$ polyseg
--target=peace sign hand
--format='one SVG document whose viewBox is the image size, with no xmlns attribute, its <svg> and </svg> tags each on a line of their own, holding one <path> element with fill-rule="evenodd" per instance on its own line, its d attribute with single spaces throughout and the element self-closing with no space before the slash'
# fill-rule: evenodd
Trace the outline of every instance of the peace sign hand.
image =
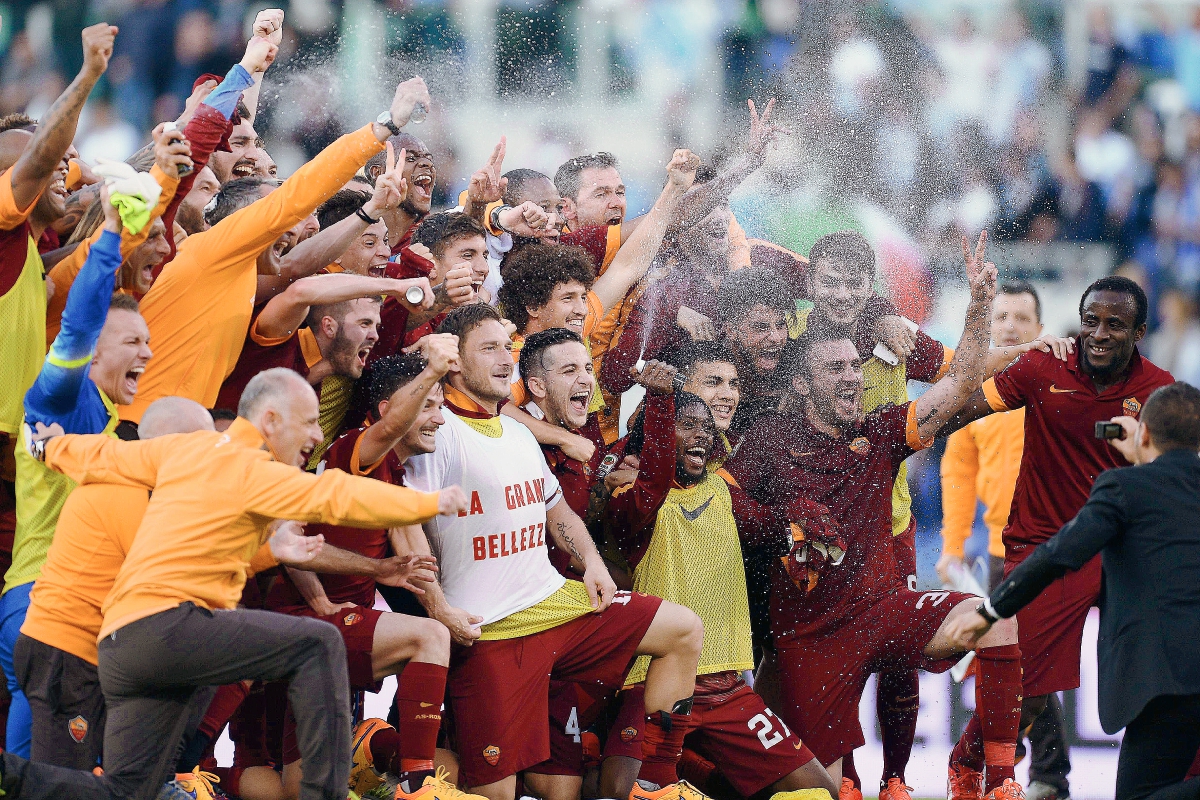
<svg viewBox="0 0 1200 800">
<path fill-rule="evenodd" d="M 397 164 L 402 165 L 406 158 L 406 150 L 402 148 L 397 155 L 390 139 L 386 144 L 385 171 L 377 177 L 372 197 L 363 206 L 364 213 L 377 220 L 383 213 L 399 207 L 407 192 L 407 183 L 403 176 L 402 169 L 397 169 Z"/>
<path fill-rule="evenodd" d="M 506 137 L 502 136 L 485 165 L 473 174 L 470 180 L 468 191 L 469 201 L 481 204 L 491 203 L 500 200 L 507 187 L 507 179 L 501 177 L 503 162 L 506 152 Z"/>
<path fill-rule="evenodd" d="M 760 117 L 752 99 L 747 100 L 751 121 L 749 136 L 745 148 L 745 152 L 760 156 L 764 155 L 768 146 L 775 141 L 780 133 L 788 135 L 792 133 L 791 129 L 770 123 L 770 118 L 774 108 L 775 101 L 773 97 L 768 102 Z"/>
</svg>

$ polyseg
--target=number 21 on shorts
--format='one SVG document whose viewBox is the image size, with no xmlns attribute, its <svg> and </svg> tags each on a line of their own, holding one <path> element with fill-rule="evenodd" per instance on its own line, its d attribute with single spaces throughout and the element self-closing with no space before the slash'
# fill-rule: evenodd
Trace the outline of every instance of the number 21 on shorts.
<svg viewBox="0 0 1200 800">
<path fill-rule="evenodd" d="M 764 709 L 764 713 L 757 714 L 750 718 L 747 723 L 750 730 L 755 733 L 765 749 L 770 749 L 792 734 L 783 721 L 774 715 L 770 709 Z"/>
</svg>

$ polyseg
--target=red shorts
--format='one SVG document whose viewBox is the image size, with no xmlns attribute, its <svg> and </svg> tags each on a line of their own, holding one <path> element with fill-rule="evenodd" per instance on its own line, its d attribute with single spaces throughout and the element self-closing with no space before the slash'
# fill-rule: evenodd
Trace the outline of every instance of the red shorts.
<svg viewBox="0 0 1200 800">
<path fill-rule="evenodd" d="M 603 752 L 604 758 L 615 757 L 623 757 L 642 760 L 645 725 L 644 684 L 638 684 L 622 691 L 610 706 L 613 716 L 608 722 L 607 735 Z"/>
<path fill-rule="evenodd" d="M 662 601 L 656 597 L 619 591 L 611 606 L 600 614 L 587 614 L 558 627 L 520 638 L 477 642 L 471 647 L 454 650 L 448 681 L 448 699 L 453 709 L 462 782 L 473 787 L 491 784 L 550 758 L 548 697 L 550 678 L 612 689 L 619 688 Z"/>
<path fill-rule="evenodd" d="M 257 681 L 252 687 L 249 694 L 229 721 L 229 734 L 234 746 L 233 766 L 242 769 L 261 766 L 275 767 L 277 763 L 278 747 L 272 747 L 268 729 L 268 697 L 264 685 Z"/>
<path fill-rule="evenodd" d="M 884 671 L 921 669 L 937 673 L 948 670 L 961 658 L 932 659 L 922 653 L 950 612 L 961 602 L 977 598 L 973 595 L 950 591 L 914 592 L 902 588 L 867 607 L 857 615 L 818 633 L 775 639 L 782 701 L 779 713 L 825 766 L 865 744 L 859 718 L 859 701 L 870 674 Z"/>
<path fill-rule="evenodd" d="M 916 523 L 915 517 L 910 515 L 910 523 L 904 532 L 893 537 L 893 550 L 896 562 L 898 576 L 909 589 L 914 590 L 916 585 L 917 564 L 916 547 L 915 543 Z"/>
<path fill-rule="evenodd" d="M 379 692 L 383 682 L 375 680 L 372 659 L 375 629 L 381 615 L 386 612 L 360 606 L 341 609 L 332 615 L 299 614 L 303 616 L 311 616 L 333 624 L 341 634 L 345 645 L 349 680 L 351 689 L 373 692 Z"/>
<path fill-rule="evenodd" d="M 536 774 L 580 776 L 584 775 L 584 747 L 583 738 L 587 730 L 601 715 L 607 703 L 614 694 L 611 689 L 572 682 L 551 680 L 549 686 L 549 727 L 550 759 L 525 770 Z"/>
<path fill-rule="evenodd" d="M 1017 613 L 1018 638 L 1022 653 L 1023 692 L 1027 698 L 1080 687 L 1080 659 L 1084 624 L 1090 608 L 1097 604 L 1100 595 L 1102 566 L 1100 557 L 1096 556 L 1080 570 L 1067 573 L 1047 586 L 1036 598 Z M 1005 561 L 1005 577 L 1016 567 L 1019 561 Z"/>
<path fill-rule="evenodd" d="M 768 787 L 813 759 L 813 754 L 766 705 L 762 698 L 739 679 L 730 689 L 717 693 L 695 695 L 685 746 L 716 765 L 717 769 L 742 796 L 749 797 Z M 624 705 L 631 708 L 631 713 L 621 712 L 627 720 L 636 714 L 644 721 L 644 706 L 640 696 L 630 696 Z M 609 731 L 611 740 L 615 731 Z"/>
</svg>

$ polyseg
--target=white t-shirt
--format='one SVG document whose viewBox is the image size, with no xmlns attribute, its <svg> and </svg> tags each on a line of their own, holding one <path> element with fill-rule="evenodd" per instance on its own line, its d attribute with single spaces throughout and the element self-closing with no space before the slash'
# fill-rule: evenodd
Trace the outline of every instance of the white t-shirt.
<svg viewBox="0 0 1200 800">
<path fill-rule="evenodd" d="M 538 604 L 562 587 L 566 580 L 552 567 L 547 555 L 546 510 L 562 500 L 561 489 L 530 430 L 520 423 L 501 415 L 502 436 L 496 439 L 477 432 L 444 406 L 445 424 L 436 432 L 436 452 L 417 456 L 406 461 L 406 485 L 426 492 L 459 484 L 468 496 L 469 512 L 455 517 L 438 516 L 423 525 L 438 563 L 443 591 L 449 603 L 482 618 L 486 625 Z"/>
</svg>

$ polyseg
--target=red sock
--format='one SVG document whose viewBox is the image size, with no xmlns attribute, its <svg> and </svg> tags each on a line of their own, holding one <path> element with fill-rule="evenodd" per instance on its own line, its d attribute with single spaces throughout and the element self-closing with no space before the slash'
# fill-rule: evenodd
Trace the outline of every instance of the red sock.
<svg viewBox="0 0 1200 800">
<path fill-rule="evenodd" d="M 915 670 L 910 671 L 888 672 L 878 674 L 877 693 L 877 711 L 882 732 L 883 764 L 882 778 L 884 782 L 891 778 L 904 779 L 904 772 L 910 757 L 915 737 L 919 703 L 919 673 Z"/>
<path fill-rule="evenodd" d="M 409 662 L 399 676 L 396 702 L 398 713 L 398 729 L 401 739 L 399 749 L 399 772 L 432 770 L 438 735 L 441 723 L 441 708 L 444 699 L 448 670 L 445 666 L 423 662 Z"/>
<path fill-rule="evenodd" d="M 239 681 L 218 688 L 209 706 L 203 719 L 198 727 L 198 731 L 203 734 L 211 741 L 215 741 L 227 723 L 249 694 L 250 688 L 243 682 Z"/>
<path fill-rule="evenodd" d="M 855 768 L 853 750 L 842 757 L 842 778 L 851 780 L 855 788 L 861 790 L 862 787 L 861 780 Z"/>
<path fill-rule="evenodd" d="M 677 769 L 678 773 L 682 779 L 703 790 L 707 785 L 716 769 L 715 764 L 701 756 L 691 749 L 684 748 Z"/>
<path fill-rule="evenodd" d="M 401 772 L 400 762 L 401 736 L 395 729 L 389 727 L 376 730 L 371 736 L 369 744 L 373 766 L 378 773 L 388 772 L 396 775 Z"/>
<path fill-rule="evenodd" d="M 1014 769 L 1016 743 L 1019 732 L 1022 692 L 1021 652 L 1017 644 L 998 646 L 976 650 L 978 666 L 976 685 L 976 714 L 980 719 L 986 770 L 985 792 L 997 787 L 1007 779 L 1015 778 Z"/>
<path fill-rule="evenodd" d="M 653 712 L 646 715 L 642 765 L 638 777 L 662 787 L 678 782 L 677 765 L 681 757 L 684 739 L 690 728 L 690 715 L 662 712 Z"/>
<path fill-rule="evenodd" d="M 951 754 L 950 762 L 952 766 L 962 766 L 981 773 L 984 768 L 984 748 L 981 723 L 978 714 L 973 714 Z"/>
</svg>

